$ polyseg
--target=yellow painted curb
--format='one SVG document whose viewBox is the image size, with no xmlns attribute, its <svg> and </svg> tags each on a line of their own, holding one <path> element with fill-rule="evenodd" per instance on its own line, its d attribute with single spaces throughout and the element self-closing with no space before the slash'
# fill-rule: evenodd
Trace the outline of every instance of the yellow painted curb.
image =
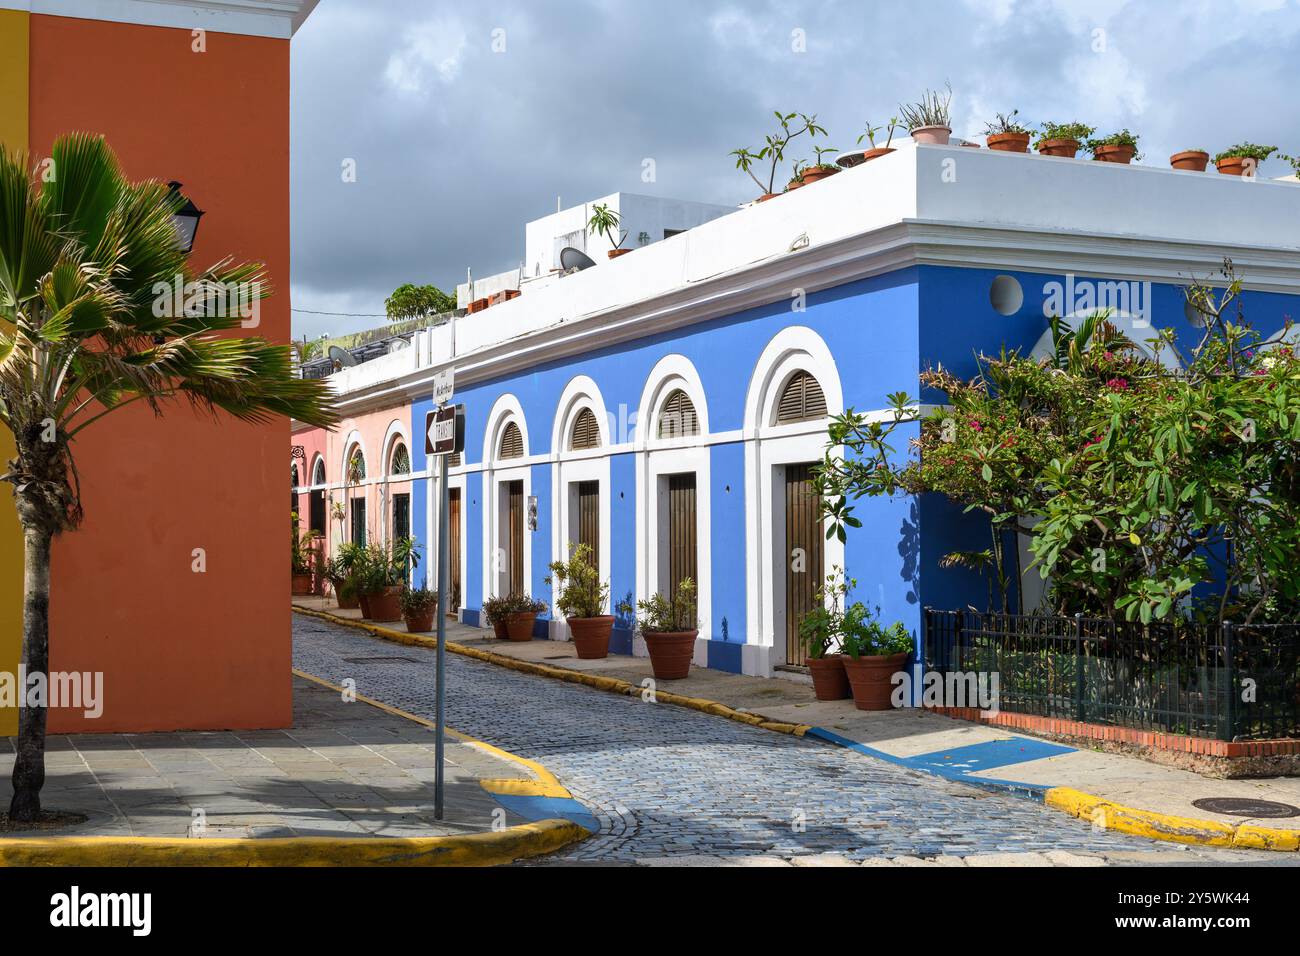
<svg viewBox="0 0 1300 956">
<path fill-rule="evenodd" d="M 1234 825 L 1215 821 L 1174 816 L 1128 807 L 1067 787 L 1056 787 L 1045 791 L 1044 801 L 1046 805 L 1105 828 L 1153 839 L 1197 845 L 1285 851 L 1300 851 L 1300 831 L 1271 828 L 1244 824 Z"/>
<path fill-rule="evenodd" d="M 583 685 L 626 696 L 639 696 L 644 689 L 625 680 L 520 660 L 493 652 L 467 646 L 448 640 L 446 648 L 450 652 L 517 671 Z M 759 714 L 737 710 L 720 702 L 656 690 L 656 701 L 684 707 L 776 732 L 803 737 L 812 726 L 771 720 Z M 437 638 L 426 637 L 336 615 L 329 612 L 293 605 L 293 611 L 371 633 L 375 636 L 409 646 L 436 648 Z"/>
<path fill-rule="evenodd" d="M 467 835 L 401 838 L 218 838 L 82 837 L 16 838 L 0 840 L 0 866 L 79 866 L 83 867 L 170 866 L 239 867 L 264 866 L 454 866 L 471 867 L 490 866 L 552 852 L 589 835 L 586 829 L 567 820 L 549 819 L 497 831 Z"/>
<path fill-rule="evenodd" d="M 268 838 L 57 837 L 0 839 L 0 866 L 209 866 L 213 867 L 288 866 L 441 866 L 486 867 L 550 853 L 591 836 L 590 831 L 574 822 L 557 817 L 495 831 L 463 835 L 399 838 L 346 838 L 324 837 Z M 483 779 L 479 784 L 490 793 L 574 799 L 568 790 L 544 766 L 447 727 L 450 736 L 522 767 L 534 776 L 530 779 Z M 434 722 L 356 693 L 355 699 L 385 712 L 433 728 Z M 342 693 L 343 687 L 294 668 L 292 674 Z"/>
</svg>

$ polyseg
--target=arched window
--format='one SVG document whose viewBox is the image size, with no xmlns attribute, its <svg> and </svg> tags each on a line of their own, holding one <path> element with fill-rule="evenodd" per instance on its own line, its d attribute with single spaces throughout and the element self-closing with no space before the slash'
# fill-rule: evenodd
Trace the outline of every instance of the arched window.
<svg viewBox="0 0 1300 956">
<path fill-rule="evenodd" d="M 593 412 L 588 408 L 583 408 L 576 417 L 571 430 L 570 445 L 571 450 L 591 449 L 600 447 L 600 434 L 598 422 Z"/>
<path fill-rule="evenodd" d="M 312 478 L 312 486 L 322 486 L 326 484 L 326 471 L 323 458 L 317 457 L 314 466 Z"/>
<path fill-rule="evenodd" d="M 502 433 L 498 454 L 499 459 L 505 460 L 524 457 L 522 433 L 517 424 L 512 421 L 507 424 Z"/>
<path fill-rule="evenodd" d="M 399 441 L 395 443 L 392 455 L 390 474 L 394 476 L 404 476 L 411 474 L 411 461 L 409 451 L 403 442 Z"/>
<path fill-rule="evenodd" d="M 822 418 L 827 416 L 827 406 L 824 393 L 816 378 L 806 370 L 799 370 L 789 379 L 782 394 L 776 410 L 776 425 L 785 424 Z"/>
<path fill-rule="evenodd" d="M 682 389 L 675 389 L 667 397 L 660 413 L 657 428 L 657 437 L 661 439 L 669 439 L 699 435 L 699 423 L 695 408 L 688 395 Z"/>
<path fill-rule="evenodd" d="M 292 464 L 291 467 L 291 487 L 295 492 L 299 487 L 300 483 L 299 470 L 296 464 Z"/>
<path fill-rule="evenodd" d="M 366 479 L 366 467 L 364 455 L 359 445 L 352 447 L 347 459 L 345 479 L 347 483 L 358 484 Z"/>
</svg>

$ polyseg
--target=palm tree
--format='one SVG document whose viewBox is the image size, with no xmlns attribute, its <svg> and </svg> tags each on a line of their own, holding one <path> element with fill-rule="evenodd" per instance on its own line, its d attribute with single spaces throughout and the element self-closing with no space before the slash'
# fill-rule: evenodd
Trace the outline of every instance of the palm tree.
<svg viewBox="0 0 1300 956">
<path fill-rule="evenodd" d="M 261 265 L 221 263 L 196 275 L 178 245 L 172 218 L 179 201 L 163 183 L 128 183 L 116 158 L 102 137 L 72 133 L 54 142 L 49 181 L 39 183 L 22 155 L 0 150 L 0 321 L 0 420 L 13 434 L 18 452 L 0 479 L 11 484 L 24 537 L 25 562 L 22 659 L 28 674 L 47 672 L 52 537 L 78 527 L 82 514 L 73 448 L 78 433 L 117 409 L 142 401 L 158 415 L 176 399 L 215 416 L 223 412 L 253 424 L 285 416 L 328 427 L 337 419 L 323 382 L 294 377 L 290 349 L 258 338 L 214 334 L 238 327 L 245 315 L 228 307 L 229 291 L 238 289 L 260 299 L 268 293 Z M 46 710 L 25 706 L 20 712 L 10 820 L 28 822 L 39 819 L 44 773 Z M 171 301 L 177 282 L 186 292 L 183 309 Z"/>
</svg>

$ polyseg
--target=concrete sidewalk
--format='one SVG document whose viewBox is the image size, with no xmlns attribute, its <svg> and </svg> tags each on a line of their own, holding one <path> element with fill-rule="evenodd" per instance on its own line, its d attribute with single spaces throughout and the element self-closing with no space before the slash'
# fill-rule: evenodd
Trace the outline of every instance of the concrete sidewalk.
<svg viewBox="0 0 1300 956">
<path fill-rule="evenodd" d="M 1275 818 L 1232 816 L 1196 808 L 1192 801 L 1217 797 L 1249 798 L 1300 807 L 1300 778 L 1216 779 L 1124 755 L 1084 749 L 915 709 L 880 712 L 858 711 L 851 701 L 816 702 L 809 679 L 796 675 L 765 679 L 694 667 L 688 679 L 659 683 L 658 690 L 722 704 L 741 713 L 759 715 L 776 724 L 800 725 L 801 733 L 947 779 L 1036 799 L 1100 825 L 1176 842 L 1300 850 L 1300 816 Z M 541 640 L 519 643 L 494 639 L 493 632 L 448 621 L 448 642 L 518 661 L 613 679 L 637 687 L 653 674 L 647 658 L 614 655 L 596 662 L 577 659 L 572 643 Z M 297 605 L 360 624 L 359 611 L 340 610 L 325 598 L 294 598 Z M 406 633 L 403 623 L 381 625 L 394 632 Z"/>
<path fill-rule="evenodd" d="M 47 780 L 41 799 L 46 809 L 85 815 L 85 822 L 63 828 L 0 832 L 0 855 L 22 851 L 23 838 L 167 838 L 193 842 L 240 838 L 263 844 L 283 838 L 389 839 L 436 838 L 489 837 L 485 841 L 453 844 L 459 849 L 497 843 L 490 835 L 527 828 L 534 821 L 559 817 L 555 810 L 568 796 L 545 771 L 479 742 L 449 734 L 446 746 L 444 820 L 434 819 L 434 736 L 427 724 L 361 700 L 346 702 L 338 689 L 301 675 L 294 677 L 294 727 L 281 730 L 51 736 L 48 741 Z M 11 796 L 12 738 L 0 739 L 0 799 L 6 807 Z M 569 797 L 573 817 L 595 829 L 594 819 Z M 74 841 L 83 847 L 95 847 L 93 840 Z"/>
</svg>

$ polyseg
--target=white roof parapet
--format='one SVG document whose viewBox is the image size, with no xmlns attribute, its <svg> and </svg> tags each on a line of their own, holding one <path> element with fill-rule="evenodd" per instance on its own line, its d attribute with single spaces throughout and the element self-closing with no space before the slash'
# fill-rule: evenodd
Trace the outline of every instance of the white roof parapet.
<svg viewBox="0 0 1300 956">
<path fill-rule="evenodd" d="M 1247 287 L 1300 294 L 1300 187 L 1293 183 L 1056 158 L 955 147 L 925 146 L 884 156 L 818 183 L 701 225 L 595 268 L 530 287 L 521 296 L 454 323 L 456 379 L 465 384 L 551 359 L 674 328 L 824 288 L 922 263 L 1180 283 L 1215 272 L 1226 254 L 1234 258 Z M 450 326 L 422 332 L 420 346 L 336 375 L 345 407 L 351 410 L 414 398 L 430 391 L 433 372 L 453 361 Z"/>
<path fill-rule="evenodd" d="M 290 39 L 315 8 L 320 0 L 0 0 L 0 9 L 12 9 L 38 14 L 191 30 L 203 29 L 215 32 L 285 39 Z"/>
</svg>

